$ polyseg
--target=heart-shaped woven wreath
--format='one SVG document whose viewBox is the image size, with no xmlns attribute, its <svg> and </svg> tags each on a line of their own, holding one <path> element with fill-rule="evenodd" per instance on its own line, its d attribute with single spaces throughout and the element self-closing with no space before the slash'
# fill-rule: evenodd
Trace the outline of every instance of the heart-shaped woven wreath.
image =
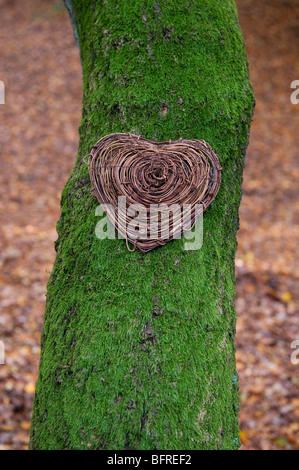
<svg viewBox="0 0 299 470">
<path fill-rule="evenodd" d="M 217 156 L 209 145 L 203 140 L 182 140 L 163 142 L 154 142 L 136 135 L 119 133 L 105 136 L 101 139 L 91 148 L 88 161 L 88 166 L 94 194 L 103 207 L 108 217 L 120 234 L 127 242 L 131 242 L 134 246 L 133 251 L 136 247 L 143 252 L 147 252 L 172 240 L 179 237 L 186 228 L 182 223 L 182 212 L 185 207 L 190 219 L 188 230 L 193 227 L 200 213 L 208 207 L 217 195 L 221 180 L 221 167 Z M 153 236 L 149 220 L 153 208 L 162 208 L 157 220 L 158 226 Z M 180 211 L 170 212 L 167 227 L 161 222 L 161 214 L 174 203 L 179 205 Z M 126 211 L 119 209 L 119 196 L 124 196 Z M 133 204 L 142 205 L 141 210 L 137 212 L 128 208 Z M 137 232 L 135 223 L 138 212 L 138 228 Z M 197 207 L 201 204 L 201 212 Z"/>
</svg>

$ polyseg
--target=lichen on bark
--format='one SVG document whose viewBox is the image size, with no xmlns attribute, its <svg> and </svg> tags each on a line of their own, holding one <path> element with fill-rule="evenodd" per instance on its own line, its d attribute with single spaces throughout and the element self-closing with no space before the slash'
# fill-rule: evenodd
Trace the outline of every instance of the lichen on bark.
<svg viewBox="0 0 299 470">
<path fill-rule="evenodd" d="M 57 256 L 48 285 L 39 374 L 34 405 L 30 448 L 37 449 L 234 449 L 239 447 L 237 379 L 234 342 L 236 315 L 234 304 L 235 290 L 234 261 L 243 168 L 254 101 L 248 75 L 247 59 L 235 5 L 232 0 L 114 0 L 70 0 L 68 4 L 79 41 L 83 73 L 83 103 L 78 157 L 62 196 L 61 215 L 58 225 Z M 184 252 L 182 240 L 176 240 L 147 254 L 129 253 L 124 240 L 98 240 L 95 235 L 97 202 L 91 197 L 87 169 L 81 159 L 101 136 L 114 132 L 131 132 L 158 141 L 172 139 L 206 139 L 218 154 L 223 168 L 222 184 L 217 197 L 204 215 L 204 239 L 202 249 Z"/>
</svg>

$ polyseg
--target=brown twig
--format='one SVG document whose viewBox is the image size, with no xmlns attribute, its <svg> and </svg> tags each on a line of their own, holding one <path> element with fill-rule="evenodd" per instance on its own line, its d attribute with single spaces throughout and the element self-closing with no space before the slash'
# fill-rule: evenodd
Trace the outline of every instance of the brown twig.
<svg viewBox="0 0 299 470">
<path fill-rule="evenodd" d="M 202 140 L 181 140 L 156 143 L 136 135 L 119 133 L 108 135 L 99 140 L 90 150 L 88 163 L 89 172 L 95 195 L 101 204 L 111 204 L 114 208 L 116 216 L 114 222 L 119 233 L 129 242 L 143 252 L 147 252 L 175 238 L 183 232 L 181 224 L 181 213 L 172 216 L 168 230 L 168 236 L 164 237 L 165 231 L 159 219 L 158 236 L 154 239 L 136 238 L 136 233 L 127 225 L 135 218 L 127 215 L 127 210 L 124 218 L 118 211 L 118 196 L 126 196 L 126 210 L 132 204 L 142 204 L 146 209 L 146 217 L 137 219 L 142 221 L 139 227 L 143 228 L 145 234 L 149 234 L 148 219 L 151 204 L 165 204 L 169 207 L 173 204 L 178 204 L 182 209 L 184 204 L 189 204 L 191 208 L 191 226 L 193 227 L 198 216 L 195 210 L 195 204 L 203 204 L 204 211 L 209 206 L 216 196 L 221 182 L 221 167 L 217 156 L 206 142 Z"/>
</svg>

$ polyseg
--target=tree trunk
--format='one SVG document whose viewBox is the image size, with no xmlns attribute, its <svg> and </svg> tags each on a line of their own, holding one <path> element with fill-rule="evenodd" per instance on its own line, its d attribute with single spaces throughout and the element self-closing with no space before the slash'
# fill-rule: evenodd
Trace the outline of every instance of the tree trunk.
<svg viewBox="0 0 299 470">
<path fill-rule="evenodd" d="M 234 449 L 239 447 L 238 412 L 238 383 L 235 361 L 235 283 L 234 264 L 242 175 L 254 100 L 248 76 L 247 60 L 234 0 L 217 0 L 73 0 L 66 1 L 80 49 L 83 71 L 83 115 L 80 127 L 80 143 L 77 161 L 62 195 L 61 217 L 58 223 L 57 257 L 48 285 L 39 374 L 34 405 L 31 438 L 31 449 L 189 449 Z M 182 240 L 173 241 L 147 254 L 127 251 L 125 240 L 98 240 L 95 235 L 97 201 L 91 195 L 87 166 L 82 163 L 82 158 L 100 137 L 115 132 L 131 132 L 157 141 L 182 138 L 206 140 L 218 154 L 222 168 L 222 183 L 217 197 L 204 214 L 204 238 L 201 250 L 184 251 Z"/>
</svg>

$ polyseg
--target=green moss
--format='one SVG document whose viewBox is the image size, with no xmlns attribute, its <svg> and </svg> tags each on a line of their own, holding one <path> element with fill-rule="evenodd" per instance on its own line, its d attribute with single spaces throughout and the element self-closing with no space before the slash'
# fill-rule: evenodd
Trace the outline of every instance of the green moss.
<svg viewBox="0 0 299 470">
<path fill-rule="evenodd" d="M 79 40 L 83 71 L 83 107 L 78 158 L 62 196 L 61 216 L 58 225 L 57 257 L 48 287 L 39 376 L 34 406 L 31 440 L 31 449 L 238 449 L 238 403 L 235 358 L 234 260 L 243 167 L 253 106 L 253 96 L 248 77 L 247 61 L 234 2 L 230 0 L 166 0 L 162 1 L 143 0 L 88 1 L 72 0 L 72 12 Z M 204 244 L 199 251 L 182 251 L 182 239 L 146 254 L 128 252 L 124 240 L 97 240 L 94 231 L 98 220 L 95 216 L 96 201 L 91 197 L 87 167 L 80 161 L 95 142 L 105 134 L 119 131 L 138 133 L 155 140 L 205 138 L 219 155 L 223 170 L 223 179 L 219 194 L 204 216 Z"/>
</svg>

